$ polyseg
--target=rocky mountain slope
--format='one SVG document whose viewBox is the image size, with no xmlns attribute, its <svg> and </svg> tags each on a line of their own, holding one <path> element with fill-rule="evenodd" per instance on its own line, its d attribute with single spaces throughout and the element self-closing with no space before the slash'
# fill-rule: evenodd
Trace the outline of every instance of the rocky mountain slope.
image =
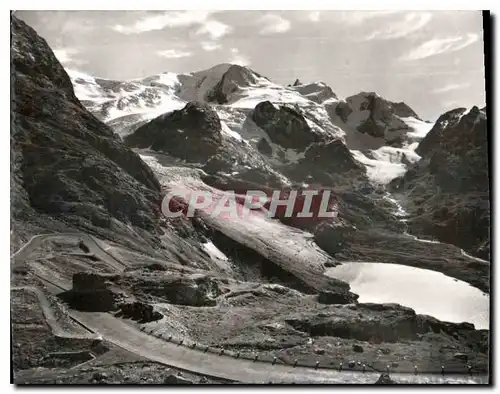
<svg viewBox="0 0 500 394">
<path fill-rule="evenodd" d="M 471 324 L 442 322 L 399 305 L 362 303 L 347 283 L 325 275 L 327 268 L 349 260 L 374 260 L 434 269 L 488 291 L 489 264 L 463 255 L 455 246 L 437 244 L 431 250 L 404 232 L 417 216 L 402 222 L 398 204 L 384 186 L 411 167 L 416 173 L 420 162 L 432 161 L 434 149 L 464 154 L 460 133 L 449 138 L 445 126 L 421 140 L 431 125 L 423 121 L 404 103 L 394 103 L 367 92 L 341 100 L 323 83 L 282 87 L 246 67 L 224 64 L 195 73 L 178 75 L 167 73 L 131 81 L 113 81 L 64 70 L 45 41 L 22 21 L 12 16 L 11 192 L 12 196 L 12 292 L 13 359 L 16 371 L 24 370 L 24 382 L 32 375 L 65 375 L 65 369 L 77 365 L 80 354 L 93 354 L 96 373 L 115 372 L 122 353 L 110 341 L 82 339 L 81 329 L 69 316 L 77 309 L 90 319 L 109 313 L 117 322 L 127 318 L 127 327 L 165 337 L 172 336 L 241 353 L 258 353 L 265 361 L 277 357 L 287 364 L 296 358 L 311 366 L 320 358 L 322 365 L 365 365 L 383 371 L 389 363 L 401 371 L 412 371 L 415 364 L 428 371 L 438 371 L 443 363 L 462 373 L 470 361 L 478 372 L 488 371 L 488 330 L 476 330 Z M 300 186 L 332 190 L 337 217 L 321 221 L 288 221 L 282 217 L 270 218 L 260 212 L 243 219 L 228 220 L 210 215 L 209 208 L 198 210 L 194 218 L 165 218 L 160 210 L 163 194 L 174 189 L 209 192 L 214 202 L 227 198 L 230 190 L 289 191 Z M 136 376 L 149 375 L 153 366 L 133 354 L 126 363 Z M 50 314 L 72 339 L 62 341 L 46 325 Z M 458 120 L 464 130 L 482 116 L 474 113 Z M 483 139 L 467 134 L 467 145 L 482 150 Z M 398 178 L 408 202 L 417 193 Z M 473 193 L 462 184 L 450 182 L 449 191 Z M 478 167 L 469 175 L 485 177 L 475 156 L 469 161 Z"/>
<path fill-rule="evenodd" d="M 411 232 L 420 235 L 430 235 L 443 242 L 460 246 L 468 252 L 485 259 L 489 259 L 490 241 L 490 215 L 488 143 L 486 111 L 475 107 L 469 110 L 461 108 L 443 114 L 431 130 L 418 146 L 415 152 L 423 158 L 413 165 L 403 177 L 393 181 L 393 189 L 404 195 L 412 216 L 408 223 Z"/>
</svg>

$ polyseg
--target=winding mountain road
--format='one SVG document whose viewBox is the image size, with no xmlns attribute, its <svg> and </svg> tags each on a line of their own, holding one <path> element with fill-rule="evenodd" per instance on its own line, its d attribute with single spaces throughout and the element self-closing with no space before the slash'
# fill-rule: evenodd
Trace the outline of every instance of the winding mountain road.
<svg viewBox="0 0 500 394">
<path fill-rule="evenodd" d="M 318 369 L 263 362 L 216 354 L 173 343 L 147 334 L 131 323 L 107 313 L 94 313 L 71 310 L 69 315 L 76 321 L 104 339 L 122 348 L 156 362 L 203 375 L 246 383 L 278 383 L 373 384 L 381 373 L 369 372 L 340 371 L 331 369 Z M 90 235 L 77 233 L 59 233 L 57 234 L 42 234 L 34 236 L 21 248 L 11 256 L 15 263 L 26 260 L 34 249 L 51 238 L 72 237 L 85 242 L 90 251 L 121 272 L 126 265 L 110 255 Z M 471 384 L 487 384 L 489 379 L 487 375 L 453 375 L 392 373 L 390 377 L 400 383 L 423 384 L 444 384 L 448 383 Z"/>
</svg>

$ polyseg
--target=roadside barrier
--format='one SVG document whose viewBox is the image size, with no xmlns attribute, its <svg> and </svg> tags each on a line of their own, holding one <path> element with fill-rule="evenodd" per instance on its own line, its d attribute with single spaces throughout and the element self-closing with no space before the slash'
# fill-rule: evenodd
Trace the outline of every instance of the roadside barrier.
<svg viewBox="0 0 500 394">
<path fill-rule="evenodd" d="M 209 352 L 217 354 L 220 356 L 248 359 L 254 362 L 268 363 L 272 365 L 280 364 L 294 367 L 310 368 L 315 370 L 322 369 L 336 369 L 340 372 L 344 371 L 344 363 L 339 361 L 338 368 L 334 368 L 333 363 L 327 364 L 323 364 L 318 360 L 313 363 L 300 363 L 298 359 L 294 359 L 293 362 L 288 362 L 275 356 L 268 357 L 269 355 L 262 356 L 257 353 L 246 353 L 238 351 L 233 352 L 223 348 L 213 348 L 207 345 L 203 346 L 198 343 L 184 340 L 185 339 L 176 339 L 171 335 L 168 336 L 153 332 L 153 330 L 147 327 L 141 327 L 141 331 L 165 340 L 165 341 L 175 343 L 179 346 L 183 346 L 206 353 Z M 387 373 L 396 372 L 393 367 L 398 365 L 396 364 L 391 366 L 391 364 L 386 365 L 385 370 L 379 370 L 359 361 L 349 361 L 349 366 L 348 371 Z M 441 365 L 441 375 L 452 374 L 468 374 L 473 375 L 473 370 L 472 365 L 468 364 L 462 371 L 452 370 L 447 370 L 444 365 Z M 417 376 L 420 372 L 418 366 L 414 364 L 413 373 Z"/>
</svg>

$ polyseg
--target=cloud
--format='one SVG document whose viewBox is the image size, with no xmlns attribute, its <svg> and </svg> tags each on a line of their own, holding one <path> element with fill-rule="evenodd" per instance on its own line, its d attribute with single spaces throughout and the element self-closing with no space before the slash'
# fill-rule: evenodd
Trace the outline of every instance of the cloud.
<svg viewBox="0 0 500 394">
<path fill-rule="evenodd" d="M 343 11 L 338 14 L 341 21 L 347 24 L 354 25 L 359 25 L 364 23 L 370 20 L 382 17 L 384 17 L 403 12 L 404 11 L 398 10 L 381 10 L 377 11 Z"/>
<path fill-rule="evenodd" d="M 432 93 L 437 94 L 449 92 L 451 91 L 463 89 L 468 87 L 472 85 L 469 83 L 464 83 L 462 84 L 449 84 L 441 88 L 436 89 L 432 91 Z"/>
<path fill-rule="evenodd" d="M 215 42 L 209 41 L 202 41 L 201 44 L 203 50 L 208 51 L 213 51 L 217 49 L 221 48 L 221 45 Z"/>
<path fill-rule="evenodd" d="M 319 11 L 313 11 L 308 14 L 308 16 L 309 20 L 313 22 L 318 22 L 320 20 L 321 12 Z"/>
<path fill-rule="evenodd" d="M 82 64 L 86 63 L 85 61 L 78 59 L 74 58 L 73 56 L 81 52 L 77 50 L 72 48 L 58 48 L 60 49 L 55 49 L 53 50 L 54 54 L 60 63 L 64 65 L 71 64 Z"/>
<path fill-rule="evenodd" d="M 474 43 L 479 39 L 479 35 L 474 33 L 469 33 L 466 37 L 462 36 L 457 36 L 434 39 L 423 43 L 402 57 L 401 60 L 408 61 L 419 60 L 445 53 L 448 53 L 458 51 Z"/>
<path fill-rule="evenodd" d="M 431 21 L 432 17 L 432 13 L 421 13 L 413 12 L 405 15 L 404 19 L 388 23 L 381 29 L 375 31 L 368 35 L 365 39 L 370 40 L 378 39 L 383 40 L 400 38 L 404 37 L 421 29 Z"/>
<path fill-rule="evenodd" d="M 145 17 L 141 18 L 133 24 L 129 25 L 115 25 L 110 28 L 122 34 L 139 34 L 145 32 L 157 30 L 161 30 L 167 27 L 171 28 L 176 27 L 183 27 L 203 24 L 213 12 L 211 11 L 206 11 L 193 10 L 189 11 L 171 11 Z"/>
<path fill-rule="evenodd" d="M 233 55 L 232 59 L 228 63 L 235 64 L 242 66 L 248 66 L 251 62 L 248 58 L 243 55 L 240 54 L 238 49 L 236 48 L 231 48 L 231 52 Z"/>
<path fill-rule="evenodd" d="M 157 51 L 157 55 L 161 56 L 162 57 L 175 59 L 176 58 L 180 58 L 192 56 L 191 52 L 173 49 L 168 49 L 170 50 Z"/>
<path fill-rule="evenodd" d="M 262 26 L 260 34 L 268 34 L 283 33 L 291 29 L 291 24 L 289 20 L 285 19 L 280 16 L 276 14 L 266 14 L 261 18 L 259 22 Z"/>
<path fill-rule="evenodd" d="M 232 27 L 225 24 L 221 22 L 213 20 L 208 20 L 197 30 L 196 34 L 208 34 L 212 40 L 216 40 L 226 35 L 232 31 Z"/>
</svg>

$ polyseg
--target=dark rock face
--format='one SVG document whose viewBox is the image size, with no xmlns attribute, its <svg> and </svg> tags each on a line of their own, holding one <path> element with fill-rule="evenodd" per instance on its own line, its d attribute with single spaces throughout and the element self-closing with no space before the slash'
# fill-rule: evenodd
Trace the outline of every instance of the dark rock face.
<svg viewBox="0 0 500 394">
<path fill-rule="evenodd" d="M 309 147 L 305 152 L 304 157 L 295 163 L 283 168 L 283 172 L 292 179 L 297 182 L 316 183 L 328 186 L 340 187 L 346 184 L 353 183 L 368 183 L 365 170 L 361 164 L 355 160 L 351 153 L 344 143 L 340 140 L 331 140 L 333 141 L 313 143 Z"/>
<path fill-rule="evenodd" d="M 218 84 L 206 95 L 205 99 L 210 102 L 214 101 L 220 104 L 225 104 L 229 102 L 229 98 L 231 94 L 237 92 L 239 88 L 249 86 L 258 82 L 254 73 L 250 70 L 248 68 L 237 65 L 231 65 L 227 71 L 223 75 Z"/>
<path fill-rule="evenodd" d="M 375 94 L 372 93 L 364 95 L 366 100 L 361 104 L 360 110 L 369 110 L 369 115 L 368 119 L 358 126 L 358 131 L 365 133 L 377 138 L 386 138 L 386 131 L 393 131 L 390 129 L 394 114 L 395 115 L 404 116 L 416 116 L 416 114 L 407 106 L 402 102 L 396 105 L 382 98 Z M 405 128 L 404 124 L 400 124 L 402 128 Z M 351 98 L 347 98 L 348 103 Z"/>
<path fill-rule="evenodd" d="M 325 291 L 320 291 L 318 298 L 318 302 L 322 304 L 346 304 L 355 303 L 359 296 L 355 294 L 348 291 L 341 292 Z"/>
<path fill-rule="evenodd" d="M 465 108 L 456 108 L 445 113 L 440 116 L 432 128 L 426 136 L 419 144 L 416 150 L 416 153 L 424 157 L 430 155 L 432 152 L 442 148 L 448 137 L 454 139 L 452 135 L 449 131 L 452 128 L 457 127 L 462 116 L 466 113 L 467 109 Z"/>
<path fill-rule="evenodd" d="M 170 154 L 175 157 L 192 162 L 204 162 L 211 156 L 215 154 L 222 140 L 220 119 L 217 114 L 209 105 L 197 102 L 189 102 L 182 110 L 178 110 L 168 114 L 163 114 L 140 127 L 132 134 L 125 138 L 125 142 L 131 147 L 144 148 L 149 147 L 154 150 Z"/>
<path fill-rule="evenodd" d="M 11 74 L 13 83 L 11 138 L 13 193 L 13 217 L 17 220 L 32 220 L 26 217 L 31 208 L 43 213 L 62 218 L 67 223 L 103 228 L 109 228 L 113 218 L 149 231 L 154 231 L 157 226 L 159 214 L 158 206 L 160 186 L 151 170 L 137 155 L 124 145 L 111 129 L 98 120 L 86 110 L 75 97 L 70 79 L 45 41 L 31 28 L 16 17 L 12 17 L 12 65 Z"/>
<path fill-rule="evenodd" d="M 327 111 L 332 119 L 340 128 L 349 123 L 349 127 L 355 126 L 357 131 L 382 140 L 391 145 L 399 145 L 405 140 L 407 132 L 411 130 L 409 126 L 400 118 L 413 117 L 420 119 L 416 113 L 407 105 L 403 102 L 395 103 L 385 99 L 372 92 L 361 92 L 361 93 L 348 97 L 345 101 L 341 101 L 325 104 Z M 361 114 L 364 120 L 356 124 L 351 122 L 357 122 L 355 118 L 350 119 L 350 115 L 354 113 Z M 340 122 L 334 120 L 340 118 Z"/>
<path fill-rule="evenodd" d="M 256 147 L 260 153 L 261 153 L 267 156 L 271 156 L 273 152 L 272 148 L 268 142 L 265 138 L 261 138 L 257 144 Z"/>
<path fill-rule="evenodd" d="M 431 235 L 443 242 L 454 244 L 479 257 L 489 259 L 490 237 L 489 231 L 490 221 L 488 143 L 486 113 L 474 107 L 468 112 L 462 108 L 447 112 L 440 117 L 433 128 L 422 141 L 416 151 L 423 158 L 408 170 L 405 176 L 395 180 L 390 184 L 394 191 L 404 193 L 409 203 L 409 210 L 412 216 L 408 224 L 412 233 L 422 235 Z"/>
<path fill-rule="evenodd" d="M 305 153 L 305 159 L 303 164 L 307 163 L 313 166 L 316 166 L 330 172 L 346 172 L 352 170 L 364 172 L 364 169 L 360 163 L 356 161 L 347 147 L 341 140 L 334 140 L 329 142 L 313 144 Z"/>
<path fill-rule="evenodd" d="M 322 136 L 315 133 L 309 126 L 304 116 L 295 109 L 285 105 L 276 106 L 269 101 L 265 101 L 258 104 L 253 111 L 252 118 L 255 123 L 266 132 L 273 143 L 277 144 L 286 149 L 293 149 L 303 151 L 310 143 L 322 141 Z"/>
<path fill-rule="evenodd" d="M 350 105 L 346 102 L 343 101 L 338 103 L 335 107 L 335 112 L 338 117 L 345 123 L 347 122 L 349 116 L 353 111 Z"/>
<path fill-rule="evenodd" d="M 93 291 L 102 290 L 106 289 L 106 278 L 98 274 L 87 272 L 81 272 L 73 274 L 73 291 Z"/>
</svg>

